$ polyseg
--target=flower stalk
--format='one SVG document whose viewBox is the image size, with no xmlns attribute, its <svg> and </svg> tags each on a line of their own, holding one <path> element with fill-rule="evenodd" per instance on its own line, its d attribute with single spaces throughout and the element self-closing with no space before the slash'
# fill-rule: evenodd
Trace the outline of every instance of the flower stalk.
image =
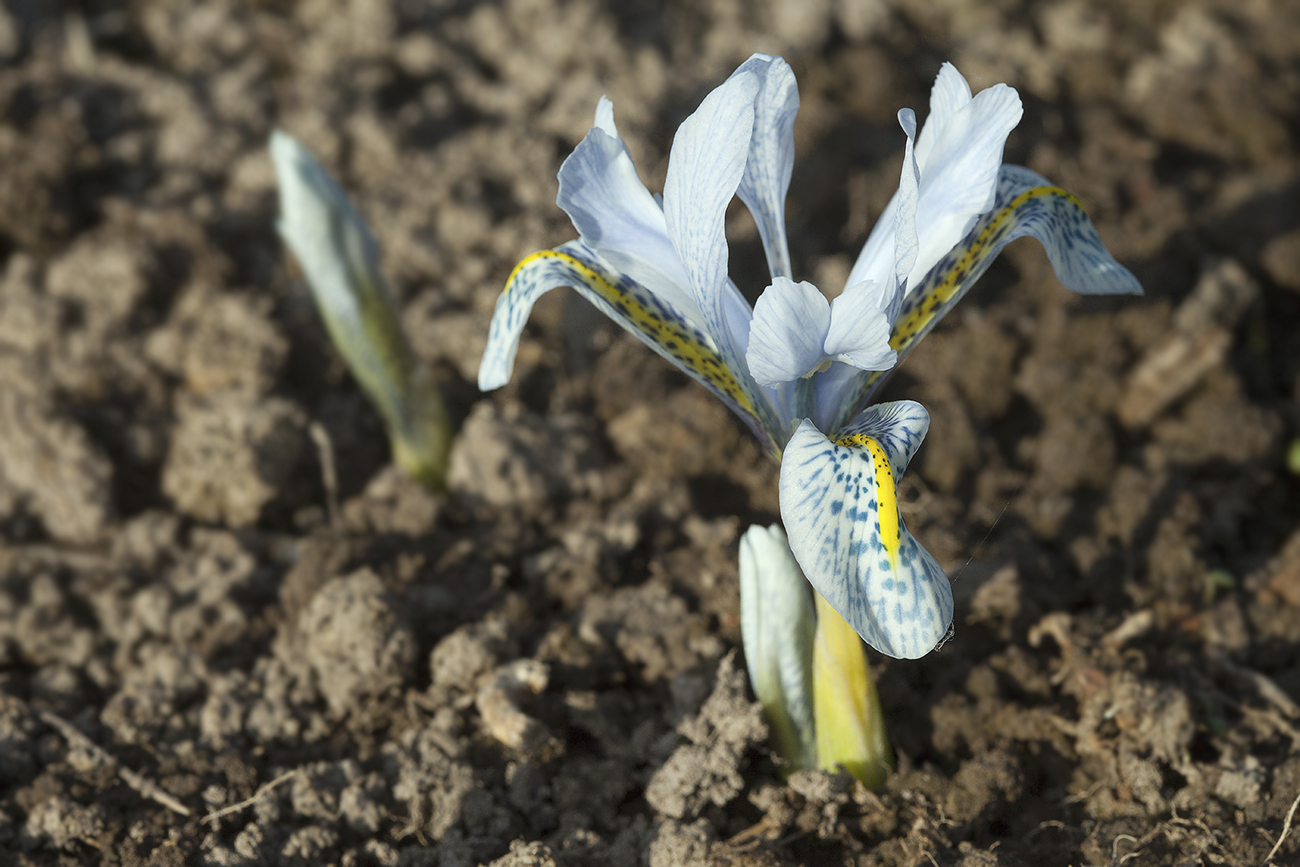
<svg viewBox="0 0 1300 867">
<path fill-rule="evenodd" d="M 820 594 L 816 594 L 817 623 L 813 651 L 812 689 L 816 724 L 816 750 L 818 767 L 832 771 L 841 766 L 870 789 L 882 788 L 894 768 L 894 758 L 885 727 L 883 713 L 861 637 Z"/>
</svg>

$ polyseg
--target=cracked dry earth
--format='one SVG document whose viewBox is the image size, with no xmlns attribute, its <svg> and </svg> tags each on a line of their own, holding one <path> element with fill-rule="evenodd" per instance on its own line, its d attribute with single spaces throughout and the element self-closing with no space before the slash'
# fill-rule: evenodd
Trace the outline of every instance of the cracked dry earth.
<svg viewBox="0 0 1300 867">
<path fill-rule="evenodd" d="M 1300 785 L 1300 223 L 1300 7 L 1284 0 L 942 0 L 603 2 L 599 0 L 10 0 L 0 7 L 0 863 L 20 865 L 436 865 L 660 867 L 838 865 L 1229 865 L 1300 864 L 1300 829 L 1277 845 Z M 736 541 L 748 524 L 776 519 L 776 469 L 722 407 L 567 292 L 548 295 L 527 331 L 513 384 L 485 397 L 472 384 L 493 302 L 517 259 L 573 236 L 555 203 L 555 172 L 607 92 L 650 188 L 661 185 L 672 131 L 703 95 L 754 50 L 784 53 L 798 73 L 802 97 L 789 219 L 797 274 L 837 286 L 898 180 L 900 105 L 922 108 L 941 60 L 953 59 L 978 88 L 1004 80 L 1020 89 L 1027 112 L 1006 153 L 1080 195 L 1109 246 L 1148 288 L 1142 299 L 1078 299 L 1059 287 L 1039 246 L 1018 241 L 891 381 L 888 397 L 923 400 L 934 424 L 903 488 L 907 523 L 956 579 L 956 639 L 917 663 L 871 657 L 900 769 L 881 792 L 818 771 L 784 775 L 769 752 L 738 648 Z M 436 370 L 460 423 L 449 499 L 430 496 L 390 468 L 381 424 L 341 365 L 274 233 L 273 176 L 264 143 L 275 125 L 297 134 L 339 176 L 373 224 L 415 348 Z M 739 209 L 729 221 L 734 276 L 752 299 L 765 283 L 757 230 Z M 339 465 L 337 517 L 321 480 L 322 443 Z"/>
</svg>

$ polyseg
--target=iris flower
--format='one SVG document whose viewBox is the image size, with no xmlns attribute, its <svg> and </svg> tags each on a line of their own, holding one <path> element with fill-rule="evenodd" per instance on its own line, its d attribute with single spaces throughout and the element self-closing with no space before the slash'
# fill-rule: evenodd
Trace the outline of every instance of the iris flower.
<svg viewBox="0 0 1300 867">
<path fill-rule="evenodd" d="M 568 285 L 726 403 L 780 462 L 780 504 L 791 550 L 813 588 L 871 645 L 889 656 L 914 659 L 937 647 L 952 624 L 952 591 L 942 568 L 903 526 L 896 486 L 928 429 L 929 414 L 915 401 L 870 404 L 884 377 L 968 290 L 1007 243 L 1028 234 L 1042 242 L 1062 284 L 1084 294 L 1141 293 L 1136 280 L 1108 254 L 1076 198 L 1025 168 L 1001 165 L 1004 142 L 1023 112 L 1015 90 L 999 84 L 974 96 L 956 68 L 945 63 L 933 86 L 929 118 L 919 132 L 911 109 L 899 111 L 907 143 L 899 189 L 869 237 L 842 292 L 830 303 L 812 284 L 794 282 L 783 215 L 794 159 L 792 130 L 799 100 L 793 72 L 780 57 L 755 54 L 709 95 L 675 133 L 662 197 L 653 196 L 640 181 L 606 98 L 599 100 L 593 128 L 560 168 L 558 204 L 571 218 L 580 238 L 522 260 L 496 304 L 479 376 L 480 389 L 490 390 L 508 382 L 523 326 L 536 299 L 552 288 Z M 737 194 L 756 219 L 772 281 L 752 309 L 729 276 L 724 211 Z"/>
</svg>

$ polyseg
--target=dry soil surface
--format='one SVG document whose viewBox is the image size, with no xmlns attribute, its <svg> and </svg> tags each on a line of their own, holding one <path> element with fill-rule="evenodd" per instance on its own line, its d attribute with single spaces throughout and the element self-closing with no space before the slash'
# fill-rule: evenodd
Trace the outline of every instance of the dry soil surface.
<svg viewBox="0 0 1300 867">
<path fill-rule="evenodd" d="M 1284 0 L 811 0 L 807 2 L 531 0 L 8 0 L 0 10 L 0 862 L 25 865 L 648 865 L 1262 865 L 1300 791 L 1300 118 L 1300 5 Z M 922 108 L 941 61 L 954 60 L 977 88 L 1005 80 L 1020 89 L 1027 111 L 1006 153 L 1078 194 L 1113 251 L 1147 286 L 1144 299 L 1081 299 L 1061 289 L 1038 245 L 1018 241 L 891 382 L 887 396 L 923 400 L 934 423 L 904 487 L 906 521 L 956 578 L 957 637 L 920 662 L 872 659 L 901 768 L 879 793 L 817 771 L 785 776 L 769 751 L 738 648 L 736 539 L 749 524 L 776 520 L 776 468 L 724 408 L 566 291 L 545 298 L 526 333 L 512 384 L 486 397 L 472 384 L 493 302 L 517 259 L 574 236 L 555 202 L 557 165 L 586 132 L 598 96 L 608 92 L 645 180 L 658 190 L 675 125 L 751 51 L 782 52 L 798 72 L 802 101 L 789 218 L 796 274 L 836 288 L 896 184 L 903 144 L 896 109 Z M 278 125 L 300 137 L 336 173 L 373 224 L 415 348 L 436 370 L 460 423 L 450 498 L 432 497 L 390 469 L 382 426 L 341 364 L 277 238 L 267 135 Z M 729 221 L 734 276 L 752 299 L 765 283 L 758 233 L 738 208 Z M 322 447 L 339 465 L 336 513 L 321 477 Z M 1273 863 L 1300 864 L 1300 829 L 1293 829 Z"/>
</svg>

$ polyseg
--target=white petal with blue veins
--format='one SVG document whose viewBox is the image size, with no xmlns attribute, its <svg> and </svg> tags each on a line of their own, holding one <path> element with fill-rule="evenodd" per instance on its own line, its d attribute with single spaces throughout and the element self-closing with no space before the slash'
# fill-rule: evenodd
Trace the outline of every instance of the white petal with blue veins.
<svg viewBox="0 0 1300 867">
<path fill-rule="evenodd" d="M 944 61 L 932 87 L 926 123 L 916 140 L 916 160 L 923 165 L 928 159 L 940 135 L 956 112 L 971 102 L 972 93 L 968 83 L 952 63 Z"/>
<path fill-rule="evenodd" d="M 799 107 L 799 95 L 793 71 L 782 58 L 756 53 L 738 69 L 736 73 L 751 72 L 758 77 L 760 88 L 754 104 L 755 118 L 747 163 L 737 193 L 753 215 L 759 230 L 772 278 L 792 276 L 784 216 L 785 201 L 790 182 L 794 158 L 793 124 Z"/>
<path fill-rule="evenodd" d="M 1017 91 L 1003 84 L 997 84 L 980 92 L 949 119 L 924 162 L 916 157 L 921 176 L 916 218 L 919 236 L 920 250 L 908 281 L 909 287 L 919 281 L 935 263 L 965 236 L 978 216 L 992 208 L 1006 139 L 1024 113 Z"/>
<path fill-rule="evenodd" d="M 913 155 L 920 173 L 916 222 L 919 239 L 918 256 L 906 282 L 909 288 L 916 286 L 937 261 L 964 237 L 980 214 L 992 207 L 1006 137 L 1019 121 L 1023 110 L 1016 90 L 1001 83 L 968 98 L 969 89 L 955 68 L 945 63 L 932 90 L 930 112 L 917 138 Z M 895 231 L 894 220 L 900 194 L 896 193 L 873 229 L 850 274 L 849 285 L 868 279 L 883 281 L 893 262 Z"/>
<path fill-rule="evenodd" d="M 761 386 L 771 387 L 798 379 L 816 368 L 823 361 L 823 344 L 831 318 L 831 305 L 815 286 L 807 282 L 795 283 L 788 278 L 778 277 L 759 297 L 751 320 L 746 360 L 751 374 Z"/>
<path fill-rule="evenodd" d="M 557 205 L 567 213 L 586 246 L 595 251 L 613 267 L 656 294 L 701 329 L 705 324 L 686 272 L 669 237 L 662 209 L 639 179 L 630 155 L 616 131 L 610 100 L 602 97 L 596 113 L 595 126 L 560 167 Z"/>
<path fill-rule="evenodd" d="M 780 474 L 780 507 L 792 550 L 811 584 L 869 644 L 884 654 L 900 658 L 918 658 L 935 648 L 944 637 L 953 618 L 952 591 L 944 571 L 903 525 L 897 499 L 897 481 L 928 430 L 928 413 L 916 402 L 904 401 L 870 407 L 831 441 L 806 419 L 785 447 Z"/>
<path fill-rule="evenodd" d="M 1026 235 L 1042 242 L 1059 280 L 1070 290 L 1083 294 L 1142 294 L 1142 288 L 1134 276 L 1110 255 L 1076 197 L 1024 167 L 1004 164 L 1000 171 L 994 208 L 978 220 L 967 236 L 935 265 L 922 281 L 910 289 L 895 320 L 890 343 L 902 360 L 975 283 L 1009 242 Z M 847 413 L 866 405 L 884 378 L 876 374 L 860 378 L 856 395 L 846 393 L 843 399 Z"/>
<path fill-rule="evenodd" d="M 747 161 L 754 119 L 754 101 L 759 89 L 758 77 L 750 72 L 737 73 L 709 94 L 698 109 L 680 125 L 672 145 L 663 196 L 663 207 L 667 232 L 688 276 L 689 286 L 708 334 L 714 339 L 726 364 L 736 370 L 742 370 L 743 350 L 737 347 L 726 315 L 729 306 L 728 249 L 724 228 L 726 207 L 735 195 Z"/>
<path fill-rule="evenodd" d="M 886 307 L 892 291 L 884 286 L 869 282 L 846 288 L 831 304 L 830 321 L 823 347 L 826 356 L 849 364 L 862 370 L 884 370 L 892 367 L 897 355 L 889 346 L 890 323 L 886 314 Z"/>
<path fill-rule="evenodd" d="M 718 354 L 712 339 L 664 300 L 625 275 L 620 275 L 578 240 L 554 250 L 543 251 L 530 256 L 517 265 L 496 304 L 478 374 L 478 387 L 485 391 L 503 386 L 510 378 L 520 337 L 536 300 L 552 289 L 567 285 L 575 289 L 602 312 L 646 343 L 650 348 L 709 389 L 741 417 L 769 450 L 779 449 L 769 432 L 773 428 L 768 405 L 752 400 L 750 385 L 740 382 Z"/>
</svg>

